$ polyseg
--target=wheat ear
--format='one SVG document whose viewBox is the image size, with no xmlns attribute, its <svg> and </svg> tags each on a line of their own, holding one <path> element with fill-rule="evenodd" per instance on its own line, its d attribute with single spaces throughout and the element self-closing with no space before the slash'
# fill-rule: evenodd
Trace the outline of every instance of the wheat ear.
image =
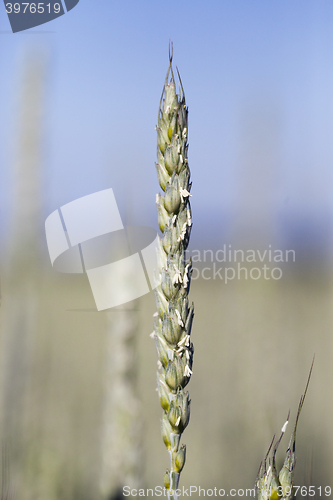
<svg viewBox="0 0 333 500">
<path fill-rule="evenodd" d="M 186 105 L 184 91 L 178 70 L 180 91 L 178 96 L 172 66 L 172 43 L 169 48 L 169 64 L 159 108 L 157 132 L 157 152 L 158 162 L 156 166 L 160 186 L 164 192 L 164 196 L 158 194 L 156 198 L 158 221 L 162 236 L 159 240 L 158 256 L 160 284 L 155 290 L 156 309 L 153 336 L 157 348 L 158 358 L 157 386 L 161 405 L 164 411 L 161 424 L 163 440 L 168 450 L 170 458 L 170 470 L 165 471 L 164 482 L 170 499 L 176 500 L 180 474 L 185 463 L 186 449 L 184 445 L 180 447 L 180 438 L 189 421 L 190 413 L 190 401 L 188 392 L 184 390 L 190 379 L 192 373 L 193 345 L 191 341 L 191 329 L 194 312 L 193 303 L 189 308 L 188 301 L 192 267 L 190 261 L 186 262 L 186 251 L 189 241 L 192 223 L 189 198 L 191 186 L 187 152 L 188 109 Z"/>
<path fill-rule="evenodd" d="M 281 430 L 281 434 L 274 447 L 270 458 L 268 458 L 270 452 L 275 438 L 275 435 L 264 459 L 260 466 L 255 485 L 256 495 L 257 500 L 292 500 L 294 497 L 293 485 L 294 487 L 294 472 L 296 461 L 296 457 L 295 453 L 296 447 L 296 434 L 298 422 L 308 388 L 312 372 L 314 361 L 314 357 L 313 359 L 304 393 L 301 397 L 299 405 L 294 428 L 291 436 L 283 465 L 278 475 L 276 465 L 276 452 L 286 430 L 289 421 L 290 411 L 286 421 Z"/>
</svg>

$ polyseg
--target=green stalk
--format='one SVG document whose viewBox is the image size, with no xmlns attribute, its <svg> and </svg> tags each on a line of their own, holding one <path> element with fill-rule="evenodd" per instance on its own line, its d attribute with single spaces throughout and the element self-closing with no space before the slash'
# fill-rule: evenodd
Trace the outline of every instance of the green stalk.
<svg viewBox="0 0 333 500">
<path fill-rule="evenodd" d="M 193 303 L 189 308 L 188 299 L 192 268 L 191 261 L 186 261 L 185 253 L 188 246 L 192 224 L 189 198 L 191 194 L 190 172 L 187 156 L 188 109 L 185 102 L 185 95 L 178 71 L 180 89 L 177 93 L 172 64 L 172 44 L 169 51 L 169 64 L 159 108 L 157 132 L 157 161 L 156 166 L 159 183 L 165 195 L 158 194 L 156 198 L 159 225 L 162 235 L 159 241 L 158 255 L 160 284 L 155 290 L 156 309 L 153 335 L 158 355 L 157 387 L 163 412 L 162 425 L 162 437 L 170 456 L 170 469 L 165 472 L 164 481 L 169 500 L 177 500 L 176 490 L 179 483 L 179 477 L 184 465 L 186 456 L 186 446 L 180 446 L 180 438 L 189 421 L 190 413 L 190 403 L 189 394 L 184 390 L 192 375 L 193 346 L 191 339 L 191 330 L 194 313 Z"/>
</svg>

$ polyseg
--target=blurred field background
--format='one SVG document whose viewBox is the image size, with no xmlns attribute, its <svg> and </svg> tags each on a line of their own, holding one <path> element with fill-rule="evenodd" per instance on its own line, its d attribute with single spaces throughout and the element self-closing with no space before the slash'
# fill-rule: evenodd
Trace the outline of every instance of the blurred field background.
<svg viewBox="0 0 333 500">
<path fill-rule="evenodd" d="M 258 0 L 226 2 L 169 2 L 168 6 L 147 2 L 110 2 L 103 6 L 81 1 L 75 9 L 56 21 L 25 33 L 12 35 L 3 9 L 0 19 L 0 107 L 3 115 L 0 124 L 1 348 L 0 355 L 2 463 L 6 473 L 1 482 L 19 500 L 115 500 L 123 485 L 146 488 L 161 485 L 168 458 L 159 433 L 161 411 L 155 390 L 156 354 L 151 334 L 155 309 L 152 293 L 119 308 L 97 312 L 86 275 L 60 274 L 52 270 L 45 241 L 44 222 L 48 215 L 65 203 L 112 186 L 124 224 L 157 226 L 154 200 L 158 185 L 154 167 L 157 111 L 167 65 L 169 37 L 174 41 L 176 63 L 181 72 L 190 113 L 189 158 L 193 183 L 193 223 L 190 250 L 217 252 L 225 246 L 241 250 L 294 249 L 296 262 L 264 264 L 282 269 L 282 279 L 212 279 L 214 267 L 236 267 L 236 263 L 196 262 L 198 279 L 192 281 L 190 298 L 196 303 L 192 337 L 195 346 L 194 371 L 189 388 L 192 401 L 191 421 L 182 438 L 187 445 L 187 459 L 180 485 L 207 488 L 252 488 L 258 469 L 274 434 L 279 433 L 290 408 L 292 417 L 278 457 L 282 461 L 314 354 L 315 362 L 307 398 L 299 421 L 295 485 L 333 486 L 332 381 L 333 336 L 332 179 L 333 151 L 333 6 L 327 1 L 286 1 L 267 3 Z M 249 270 L 265 263 L 247 263 Z"/>
</svg>

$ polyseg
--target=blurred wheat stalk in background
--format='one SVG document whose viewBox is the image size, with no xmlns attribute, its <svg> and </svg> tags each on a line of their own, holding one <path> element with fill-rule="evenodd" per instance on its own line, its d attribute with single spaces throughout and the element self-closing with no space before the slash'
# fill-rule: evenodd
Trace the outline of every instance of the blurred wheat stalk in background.
<svg viewBox="0 0 333 500">
<path fill-rule="evenodd" d="M 102 497 L 108 499 L 122 498 L 122 488 L 127 485 L 138 490 L 142 484 L 142 446 L 141 442 L 142 430 L 141 407 L 136 388 L 137 370 L 136 356 L 138 324 L 138 314 L 132 302 L 126 307 L 118 308 L 107 314 L 107 336 L 105 373 L 103 381 L 104 385 L 102 439 L 102 456 L 100 486 Z M 117 285 L 127 287 L 131 284 L 125 280 Z"/>
<path fill-rule="evenodd" d="M 160 240 L 158 250 L 160 285 L 155 291 L 157 309 L 152 336 L 155 340 L 159 360 L 157 378 L 158 389 L 161 405 L 164 411 L 162 422 L 162 436 L 170 456 L 170 470 L 166 472 L 164 480 L 169 498 L 177 499 L 175 491 L 178 487 L 179 477 L 185 462 L 186 450 L 185 446 L 179 447 L 181 435 L 189 422 L 190 410 L 189 394 L 184 389 L 190 379 L 192 372 L 193 348 L 190 335 L 194 310 L 193 305 L 189 308 L 188 301 L 191 273 L 191 262 L 186 262 L 185 253 L 189 240 L 192 225 L 189 199 L 191 187 L 187 153 L 188 110 L 185 101 L 185 95 L 180 78 L 180 96 L 176 92 L 176 88 L 172 65 L 172 44 L 169 48 L 169 67 L 166 77 L 160 104 L 157 129 L 158 147 L 157 151 L 158 161 L 156 167 L 160 185 L 165 193 L 164 197 L 158 194 L 156 198 L 159 226 L 163 234 Z"/>
<path fill-rule="evenodd" d="M 11 479 L 15 485 L 23 481 L 23 473 L 32 436 L 36 430 L 34 415 L 34 407 L 30 404 L 28 395 L 32 388 L 32 375 L 33 359 L 39 310 L 38 297 L 38 285 L 40 250 L 38 246 L 41 232 L 41 146 L 43 103 L 43 96 L 45 85 L 46 61 L 45 56 L 30 54 L 25 65 L 19 103 L 19 124 L 15 141 L 14 182 L 11 233 L 4 278 L 6 289 L 4 296 L 4 307 L 1 355 L 2 378 L 1 383 L 2 398 L 1 419 L 3 438 L 8 445 L 9 462 L 11 470 Z"/>
</svg>

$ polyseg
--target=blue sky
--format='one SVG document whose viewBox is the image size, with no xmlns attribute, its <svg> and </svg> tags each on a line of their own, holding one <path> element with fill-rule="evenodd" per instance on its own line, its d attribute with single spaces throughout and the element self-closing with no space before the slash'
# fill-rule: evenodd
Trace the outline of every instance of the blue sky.
<svg viewBox="0 0 333 500">
<path fill-rule="evenodd" d="M 156 148 L 155 128 L 159 100 L 168 63 L 168 43 L 171 38 L 174 44 L 174 61 L 181 71 L 189 110 L 189 163 L 192 171 L 193 238 L 212 240 L 229 233 L 236 220 L 253 222 L 264 213 L 270 213 L 274 224 L 309 226 L 315 229 L 322 224 L 323 234 L 331 229 L 333 178 L 333 4 L 327 0 L 185 0 L 181 2 L 81 0 L 74 9 L 57 20 L 22 33 L 12 34 L 4 7 L 0 4 L 0 169 L 0 222 L 6 229 L 11 205 L 11 168 L 14 156 L 18 98 L 23 64 L 29 53 L 41 51 L 47 54 L 48 63 L 44 103 L 45 107 L 43 138 L 43 203 L 46 216 L 60 206 L 82 196 L 110 187 L 114 190 L 124 217 L 128 204 L 130 221 L 142 225 L 156 225 L 154 198 L 158 187 L 154 167 Z"/>
</svg>

